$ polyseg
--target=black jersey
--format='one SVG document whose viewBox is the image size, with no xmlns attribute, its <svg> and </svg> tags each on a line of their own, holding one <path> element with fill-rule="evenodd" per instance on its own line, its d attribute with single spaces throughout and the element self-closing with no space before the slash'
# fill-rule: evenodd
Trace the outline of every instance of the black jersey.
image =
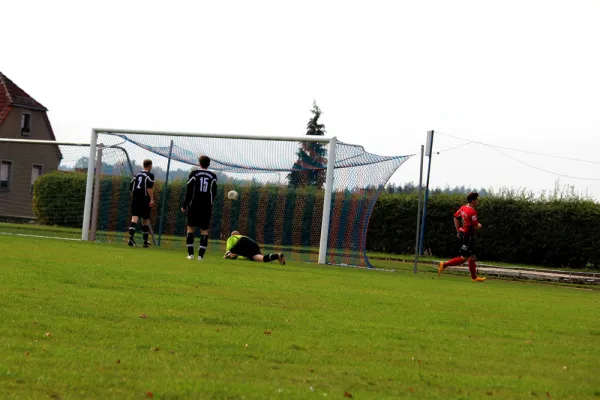
<svg viewBox="0 0 600 400">
<path fill-rule="evenodd" d="M 154 175 L 148 171 L 142 170 L 134 176 L 130 184 L 130 188 L 133 198 L 138 200 L 145 199 L 150 200 L 148 192 L 148 188 L 149 189 L 153 188 L 154 180 Z"/>
<path fill-rule="evenodd" d="M 211 208 L 216 195 L 217 185 L 217 175 L 211 171 L 204 169 L 199 169 L 190 172 L 187 184 L 187 189 L 185 198 L 182 208 L 187 209 L 192 207 Z"/>
</svg>

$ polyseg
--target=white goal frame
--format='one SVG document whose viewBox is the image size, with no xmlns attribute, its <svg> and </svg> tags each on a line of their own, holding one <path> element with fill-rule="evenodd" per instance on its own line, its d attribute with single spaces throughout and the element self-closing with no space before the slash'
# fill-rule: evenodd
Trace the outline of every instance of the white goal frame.
<svg viewBox="0 0 600 400">
<path fill-rule="evenodd" d="M 86 188 L 82 229 L 82 240 L 87 241 L 89 238 L 93 192 L 94 172 L 98 135 L 102 133 L 109 134 L 137 134 L 165 136 L 205 137 L 210 138 L 239 139 L 246 139 L 280 141 L 316 142 L 329 144 L 328 149 L 328 159 L 326 173 L 325 190 L 318 261 L 319 264 L 325 264 L 326 260 L 329 230 L 329 226 L 334 175 L 337 141 L 337 137 L 311 136 L 270 136 L 227 134 L 197 133 L 158 131 L 149 131 L 118 129 L 111 129 L 93 128 L 91 132 Z"/>
</svg>

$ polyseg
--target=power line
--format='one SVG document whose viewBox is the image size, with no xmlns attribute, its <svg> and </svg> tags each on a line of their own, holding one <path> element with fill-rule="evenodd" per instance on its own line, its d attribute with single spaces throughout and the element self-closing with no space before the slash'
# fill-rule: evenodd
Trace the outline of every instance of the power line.
<svg viewBox="0 0 600 400">
<path fill-rule="evenodd" d="M 488 147 L 509 158 L 517 162 L 526 166 L 540 171 L 559 176 L 579 180 L 596 181 L 600 181 L 600 178 L 592 178 L 578 177 L 569 175 L 547 170 L 527 163 L 509 155 L 498 149 L 509 150 L 548 157 L 574 161 L 583 162 L 600 165 L 600 162 L 553 155 L 506 147 L 502 146 L 497 146 L 482 142 L 467 139 L 453 135 L 443 133 L 435 131 L 437 133 L 446 136 L 465 141 L 468 143 L 441 151 L 448 151 L 470 144 L 476 144 Z"/>
<path fill-rule="evenodd" d="M 446 136 L 465 141 L 469 143 L 477 144 L 497 149 L 501 149 L 515 151 L 535 155 L 567 160 L 572 161 L 583 162 L 593 164 L 600 165 L 600 162 L 596 161 L 568 157 L 548 154 L 531 151 L 513 148 L 502 146 L 493 145 L 488 143 L 477 141 L 472 140 L 449 134 L 436 131 L 434 132 L 441 135 Z"/>
<path fill-rule="evenodd" d="M 469 142 L 460 145 L 445 149 L 434 152 L 437 154 L 444 152 L 451 151 L 457 149 L 461 147 L 467 146 L 474 143 Z"/>
<path fill-rule="evenodd" d="M 492 146 L 487 146 L 503 155 L 511 159 L 531 168 L 548 173 L 568 178 L 581 180 L 594 181 L 600 181 L 600 178 L 588 178 L 572 176 L 564 174 L 543 169 L 524 162 L 509 155 Z"/>
</svg>

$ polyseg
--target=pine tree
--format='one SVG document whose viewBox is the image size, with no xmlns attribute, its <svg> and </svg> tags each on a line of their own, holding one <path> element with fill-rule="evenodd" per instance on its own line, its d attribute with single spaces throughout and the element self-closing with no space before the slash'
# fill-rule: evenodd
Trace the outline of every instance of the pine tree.
<svg viewBox="0 0 600 400">
<path fill-rule="evenodd" d="M 293 166 L 293 171 L 287 175 L 289 187 L 293 187 L 312 186 L 317 188 L 321 188 L 325 185 L 327 160 L 326 157 L 327 151 L 322 143 L 314 142 L 301 142 L 300 147 L 297 153 L 298 159 Z M 321 109 L 317 106 L 316 101 L 313 101 L 313 108 L 310 110 L 313 115 L 308 122 L 307 127 L 306 135 L 315 136 L 324 136 L 326 132 L 324 124 L 319 123 L 319 119 L 322 113 Z"/>
</svg>

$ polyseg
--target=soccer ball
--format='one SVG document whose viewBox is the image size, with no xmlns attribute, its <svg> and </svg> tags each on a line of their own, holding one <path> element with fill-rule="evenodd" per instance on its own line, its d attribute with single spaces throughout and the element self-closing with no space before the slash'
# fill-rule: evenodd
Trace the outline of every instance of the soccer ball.
<svg viewBox="0 0 600 400">
<path fill-rule="evenodd" d="M 237 200 L 239 195 L 237 191 L 233 190 L 231 190 L 230 192 L 229 190 L 227 197 L 231 200 Z"/>
</svg>

